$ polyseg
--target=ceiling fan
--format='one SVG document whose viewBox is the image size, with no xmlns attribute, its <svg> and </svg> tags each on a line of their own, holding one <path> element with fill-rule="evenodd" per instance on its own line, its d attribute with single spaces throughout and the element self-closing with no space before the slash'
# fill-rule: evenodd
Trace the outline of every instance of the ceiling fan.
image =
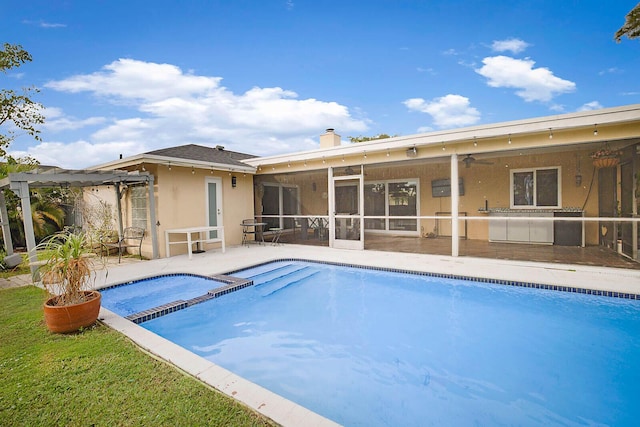
<svg viewBox="0 0 640 427">
<path fill-rule="evenodd" d="M 484 160 L 479 160 L 474 157 L 470 154 L 468 154 L 461 160 L 464 164 L 466 169 L 467 167 L 468 169 L 471 165 L 471 164 L 492 165 L 493 165 L 493 162 L 491 162 Z"/>
</svg>

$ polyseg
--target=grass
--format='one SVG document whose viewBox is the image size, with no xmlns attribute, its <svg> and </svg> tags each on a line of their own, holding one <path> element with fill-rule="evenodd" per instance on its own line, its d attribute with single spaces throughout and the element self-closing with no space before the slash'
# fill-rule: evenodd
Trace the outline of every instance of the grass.
<svg viewBox="0 0 640 427">
<path fill-rule="evenodd" d="M 65 426 L 133 426 L 156 425 L 275 426 L 271 421 L 172 367 L 145 354 L 124 336 L 100 324 L 76 334 L 60 335 L 49 333 L 44 325 L 41 305 L 45 299 L 44 291 L 33 286 L 0 290 L 0 425 Z"/>
</svg>

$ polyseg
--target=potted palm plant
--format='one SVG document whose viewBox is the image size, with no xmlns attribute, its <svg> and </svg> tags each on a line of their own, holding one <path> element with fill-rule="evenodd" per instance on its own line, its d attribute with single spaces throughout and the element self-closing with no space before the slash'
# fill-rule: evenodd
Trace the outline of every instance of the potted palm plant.
<svg viewBox="0 0 640 427">
<path fill-rule="evenodd" d="M 45 262 L 39 267 L 38 272 L 43 285 L 50 295 L 44 304 L 44 314 L 46 325 L 50 331 L 58 333 L 65 333 L 77 331 L 81 328 L 89 326 L 97 320 L 100 308 L 101 297 L 100 293 L 89 289 L 95 277 L 91 265 L 85 234 L 81 233 L 59 233 L 39 245 L 37 249 L 41 250 L 45 256 Z"/>
</svg>

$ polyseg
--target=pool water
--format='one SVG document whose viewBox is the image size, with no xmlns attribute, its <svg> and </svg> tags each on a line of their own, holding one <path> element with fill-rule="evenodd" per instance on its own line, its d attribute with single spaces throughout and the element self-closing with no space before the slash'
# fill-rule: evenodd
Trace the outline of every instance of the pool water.
<svg viewBox="0 0 640 427">
<path fill-rule="evenodd" d="M 137 281 L 129 285 L 124 285 L 101 290 L 102 298 L 102 306 L 124 317 L 178 300 L 188 300 L 205 294 L 210 290 L 220 287 L 222 283 L 205 277 L 183 274 L 160 276 L 154 278 Z"/>
<path fill-rule="evenodd" d="M 640 301 L 587 295 L 302 262 L 280 262 L 233 274 L 254 280 L 255 285 L 141 324 L 146 328 L 243 377 L 346 426 L 505 425 L 637 425 L 640 414 Z"/>
</svg>

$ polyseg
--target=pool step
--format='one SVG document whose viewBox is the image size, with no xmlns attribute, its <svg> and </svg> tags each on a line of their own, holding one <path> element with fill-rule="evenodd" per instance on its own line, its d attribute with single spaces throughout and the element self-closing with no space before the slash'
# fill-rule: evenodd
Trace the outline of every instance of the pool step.
<svg viewBox="0 0 640 427">
<path fill-rule="evenodd" d="M 273 294 L 289 286 L 300 282 L 318 273 L 320 271 L 309 266 L 305 266 L 282 277 L 276 278 L 269 282 L 261 285 L 259 289 L 261 296 L 265 297 Z"/>
<path fill-rule="evenodd" d="M 239 277 L 248 279 L 252 279 L 260 276 L 264 274 L 271 274 L 271 273 L 282 269 L 286 269 L 297 264 L 291 262 L 281 261 L 283 262 L 269 263 L 255 267 L 250 268 L 249 270 L 239 271 L 231 273 L 234 277 Z"/>
<path fill-rule="evenodd" d="M 279 268 L 257 274 L 247 278 L 253 281 L 254 285 L 259 286 L 267 283 L 279 278 L 284 277 L 303 269 L 307 268 L 307 266 L 298 264 L 289 264 Z"/>
</svg>

